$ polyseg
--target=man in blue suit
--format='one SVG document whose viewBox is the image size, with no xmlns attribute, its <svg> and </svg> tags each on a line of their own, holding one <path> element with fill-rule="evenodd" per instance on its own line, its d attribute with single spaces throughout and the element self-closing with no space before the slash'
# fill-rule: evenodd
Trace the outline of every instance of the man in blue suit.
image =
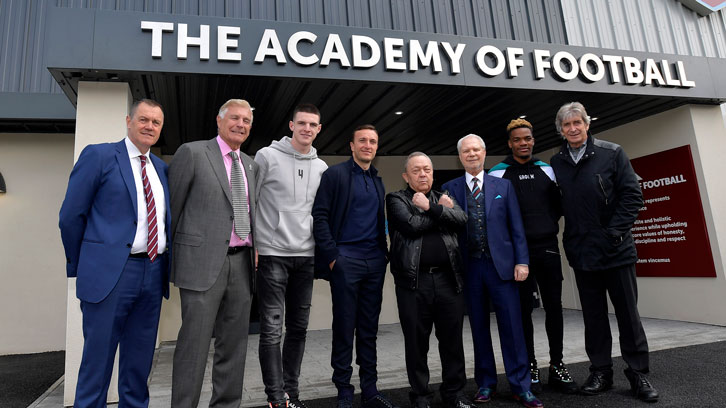
<svg viewBox="0 0 726 408">
<path fill-rule="evenodd" d="M 494 305 L 507 378 L 515 400 L 527 407 L 543 407 L 542 403 L 532 394 L 528 358 L 522 326 L 518 290 L 515 281 L 524 281 L 528 275 L 528 254 L 524 230 L 516 195 L 510 181 L 486 175 L 484 171 L 484 161 L 486 156 L 485 143 L 479 136 L 471 134 L 459 139 L 457 146 L 460 160 L 466 171 L 465 175 L 445 183 L 441 189 L 449 192 L 462 207 L 468 216 L 466 227 L 459 231 L 458 237 L 465 271 L 469 317 L 474 343 L 475 365 L 475 380 L 479 388 L 473 402 L 482 403 L 489 402 L 496 388 L 497 376 L 489 325 L 489 300 Z"/>
<path fill-rule="evenodd" d="M 66 195 L 60 211 L 59 224 L 67 261 L 67 277 L 77 277 L 76 285 L 83 315 L 84 347 L 75 396 L 75 407 L 105 407 L 116 350 L 120 346 L 119 371 L 119 407 L 147 407 L 149 402 L 147 382 L 153 359 L 162 295 L 168 298 L 168 234 L 170 223 L 167 165 L 160 159 L 150 153 L 150 147 L 158 141 L 164 120 L 163 108 L 155 101 L 144 99 L 133 104 L 126 120 L 128 130 L 126 138 L 116 143 L 89 145 L 82 152 L 71 173 Z"/>
</svg>

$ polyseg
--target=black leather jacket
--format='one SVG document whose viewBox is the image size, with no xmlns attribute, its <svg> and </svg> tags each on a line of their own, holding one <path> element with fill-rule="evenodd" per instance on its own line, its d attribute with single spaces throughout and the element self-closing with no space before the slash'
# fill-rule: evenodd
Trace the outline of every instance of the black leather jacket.
<svg viewBox="0 0 726 408">
<path fill-rule="evenodd" d="M 432 208 L 428 211 L 424 211 L 415 206 L 412 201 L 414 193 L 412 189 L 408 188 L 386 195 L 386 205 L 390 242 L 390 267 L 396 284 L 411 289 L 416 289 L 418 276 L 420 256 L 423 237 L 425 233 L 436 228 L 440 233 L 446 248 L 456 283 L 458 293 L 463 289 L 463 280 L 461 272 L 461 262 L 456 231 L 466 224 L 467 215 L 454 200 L 454 208 L 450 208 L 437 204 L 442 193 L 434 191 L 428 193 Z"/>
</svg>

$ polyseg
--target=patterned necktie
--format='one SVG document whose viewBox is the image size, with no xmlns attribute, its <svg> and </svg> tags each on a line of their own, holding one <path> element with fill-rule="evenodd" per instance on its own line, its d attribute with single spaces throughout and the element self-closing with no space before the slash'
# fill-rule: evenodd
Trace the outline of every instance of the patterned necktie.
<svg viewBox="0 0 726 408">
<path fill-rule="evenodd" d="M 141 164 L 141 172 L 147 211 L 148 234 L 147 239 L 147 252 L 151 262 L 154 262 L 157 256 L 158 248 L 158 233 L 156 212 L 155 203 L 149 180 L 147 176 L 146 167 L 146 156 L 142 155 L 140 156 Z"/>
<path fill-rule="evenodd" d="M 232 198 L 234 217 L 234 233 L 241 239 L 246 239 L 250 232 L 248 205 L 246 187 L 244 179 L 237 155 L 233 150 L 229 154 L 232 159 L 231 174 L 230 180 L 232 192 Z"/>
<path fill-rule="evenodd" d="M 478 184 L 478 178 L 473 178 L 472 183 L 473 181 L 473 187 L 472 194 L 475 199 L 475 200 L 480 201 L 482 194 L 481 190 Z"/>
</svg>

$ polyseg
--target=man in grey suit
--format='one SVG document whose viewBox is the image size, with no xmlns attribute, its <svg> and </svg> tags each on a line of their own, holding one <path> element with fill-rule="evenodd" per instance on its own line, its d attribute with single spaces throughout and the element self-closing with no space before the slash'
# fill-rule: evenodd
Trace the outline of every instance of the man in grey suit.
<svg viewBox="0 0 726 408">
<path fill-rule="evenodd" d="M 213 390 L 209 407 L 239 407 L 242 394 L 255 261 L 252 237 L 254 231 L 256 162 L 239 150 L 249 135 L 253 118 L 252 109 L 247 101 L 232 98 L 220 108 L 217 118 L 218 136 L 212 140 L 186 143 L 179 147 L 170 165 L 169 180 L 171 195 L 172 235 L 175 241 L 172 253 L 171 281 L 180 289 L 182 321 L 174 356 L 172 382 L 172 407 L 194 407 L 198 405 L 211 338 L 216 337 L 212 377 Z"/>
</svg>

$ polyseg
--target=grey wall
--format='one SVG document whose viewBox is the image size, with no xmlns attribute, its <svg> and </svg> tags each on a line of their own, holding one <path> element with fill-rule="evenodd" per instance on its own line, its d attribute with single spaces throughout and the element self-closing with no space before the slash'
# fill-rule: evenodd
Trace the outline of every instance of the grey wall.
<svg viewBox="0 0 726 408">
<path fill-rule="evenodd" d="M 0 32 L 3 39 L 0 43 L 0 105 L 14 105 L 11 93 L 60 94 L 61 90 L 49 74 L 43 62 L 45 25 L 49 8 L 55 6 L 69 8 L 98 9 L 128 11 L 267 20 L 385 29 L 564 44 L 566 40 L 559 0 L 251 0 L 149 0 L 143 1 L 117 0 L 1 0 L 0 5 Z M 22 109 L 31 109 L 39 102 L 36 97 L 29 103 L 14 107 L 12 116 L 0 114 L 0 118 L 35 117 L 38 115 L 23 114 Z"/>
<path fill-rule="evenodd" d="M 582 46 L 683 55 L 726 58 L 726 8 L 702 17 L 676 0 L 561 0 L 569 45 Z"/>
</svg>

